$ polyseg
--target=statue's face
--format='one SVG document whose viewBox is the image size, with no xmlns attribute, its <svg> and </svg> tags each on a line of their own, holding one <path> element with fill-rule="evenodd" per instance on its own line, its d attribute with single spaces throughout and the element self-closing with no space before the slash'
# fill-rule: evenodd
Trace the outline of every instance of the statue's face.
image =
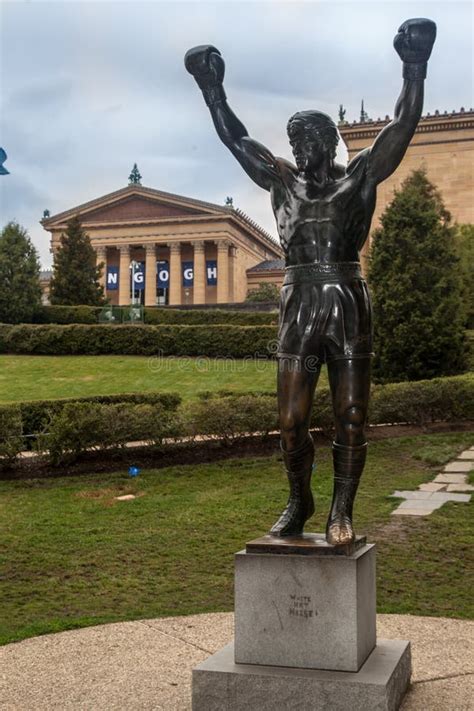
<svg viewBox="0 0 474 711">
<path fill-rule="evenodd" d="M 314 128 L 308 129 L 298 126 L 291 126 L 288 134 L 290 143 L 297 167 L 300 172 L 305 172 L 317 169 L 323 161 L 325 151 L 325 147 L 318 131 Z"/>
</svg>

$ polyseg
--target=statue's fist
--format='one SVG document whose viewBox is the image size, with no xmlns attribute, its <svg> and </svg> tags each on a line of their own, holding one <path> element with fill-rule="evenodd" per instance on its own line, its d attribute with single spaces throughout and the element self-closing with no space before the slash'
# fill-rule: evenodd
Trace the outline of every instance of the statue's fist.
<svg viewBox="0 0 474 711">
<path fill-rule="evenodd" d="M 224 77 L 225 65 L 218 49 L 210 45 L 204 45 L 192 48 L 186 53 L 184 61 L 187 71 L 193 75 L 201 90 L 205 90 L 209 88 L 221 85 Z"/>
<path fill-rule="evenodd" d="M 436 36 L 436 24 L 432 21 L 427 19 L 419 18 L 406 20 L 400 27 L 397 34 L 394 39 L 394 46 L 402 61 L 408 63 L 423 63 L 428 62 Z"/>
</svg>

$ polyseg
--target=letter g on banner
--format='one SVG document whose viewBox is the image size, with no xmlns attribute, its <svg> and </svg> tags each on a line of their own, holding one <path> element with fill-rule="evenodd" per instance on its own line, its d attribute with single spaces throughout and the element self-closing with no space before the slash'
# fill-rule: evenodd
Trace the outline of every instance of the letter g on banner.
<svg viewBox="0 0 474 711">
<path fill-rule="evenodd" d="M 182 262 L 182 266 L 183 286 L 188 287 L 193 287 L 193 261 L 186 261 Z"/>
</svg>

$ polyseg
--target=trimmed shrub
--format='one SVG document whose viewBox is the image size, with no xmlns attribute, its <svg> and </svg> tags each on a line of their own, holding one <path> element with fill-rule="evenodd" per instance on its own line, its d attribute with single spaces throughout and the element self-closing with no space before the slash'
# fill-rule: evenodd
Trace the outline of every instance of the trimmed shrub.
<svg viewBox="0 0 474 711">
<path fill-rule="evenodd" d="M 105 395 L 38 401 L 26 401 L 19 403 L 23 426 L 23 435 L 34 435 L 43 432 L 54 416 L 60 413 L 65 406 L 85 403 L 98 404 L 130 404 L 139 405 L 144 404 L 160 406 L 167 411 L 175 412 L 181 402 L 181 397 L 174 393 L 125 393 L 114 395 Z"/>
<path fill-rule="evenodd" d="M 270 432 L 278 428 L 278 416 L 275 396 L 236 395 L 213 399 L 211 407 L 208 400 L 201 399 L 187 405 L 184 409 L 184 419 L 187 425 L 185 434 L 194 437 L 201 435 L 211 435 L 222 440 L 225 445 L 250 433 L 258 432 L 266 436 Z"/>
<path fill-rule="evenodd" d="M 73 461 L 85 451 L 96 448 L 105 449 L 111 448 L 118 449 L 133 441 L 144 441 L 149 444 L 162 444 L 165 438 L 176 437 L 183 427 L 176 415 L 159 405 L 142 405 L 121 404 L 107 405 L 95 403 L 68 403 L 53 418 L 48 428 L 48 433 L 40 435 L 38 442 L 38 450 L 47 452 L 51 461 L 54 465 Z"/>
<path fill-rule="evenodd" d="M 22 420 L 20 408 L 14 405 L 12 406 L 0 406 L 0 465 L 11 465 L 23 448 L 22 429 Z"/>
<path fill-rule="evenodd" d="M 278 311 L 273 312 L 227 311 L 222 309 L 196 310 L 182 310 L 176 309 L 147 307 L 144 311 L 146 324 L 167 324 L 200 325 L 222 324 L 227 325 L 231 324 L 242 325 L 270 325 L 278 323 Z"/>
<path fill-rule="evenodd" d="M 28 324 L 14 325 L 0 324 L 0 353 L 9 353 L 47 355 L 90 355 L 113 354 L 125 355 L 200 356 L 214 357 L 229 356 L 238 358 L 249 357 L 271 357 L 276 340 L 276 328 L 272 326 L 240 326 L 230 325 L 190 326 L 164 325 L 160 326 L 140 325 L 34 325 Z"/>
<path fill-rule="evenodd" d="M 369 411 L 369 422 L 375 424 L 405 422 L 422 426 L 431 422 L 441 421 L 445 422 L 469 420 L 474 420 L 474 374 L 464 375 L 418 381 L 374 386 Z"/>
<path fill-rule="evenodd" d="M 369 424 L 406 423 L 423 426 L 432 422 L 454 422 L 474 420 L 474 375 L 469 374 L 430 380 L 373 386 L 368 417 Z M 260 432 L 264 434 L 278 429 L 276 393 L 249 394 L 242 396 L 222 391 L 218 393 L 205 392 L 200 394 L 200 400 L 187 407 L 188 433 L 194 436 L 199 434 L 214 435 L 229 442 L 249 432 Z M 311 420 L 311 428 L 320 428 L 326 432 L 332 431 L 334 423 L 330 388 L 321 388 L 316 391 Z"/>
<path fill-rule="evenodd" d="M 104 307 L 99 307 L 83 305 L 77 306 L 47 305 L 49 306 L 42 306 L 35 316 L 33 322 L 39 324 L 94 324 L 98 323 L 99 315 Z"/>
<path fill-rule="evenodd" d="M 149 325 L 170 325 L 174 324 L 189 325 L 231 324 L 242 325 L 270 325 L 278 323 L 278 312 L 239 311 L 219 309 L 200 310 L 194 309 L 187 310 L 162 307 L 144 307 L 144 322 Z M 33 323 L 40 324 L 59 324 L 63 325 L 76 324 L 97 324 L 103 308 L 83 305 L 77 306 L 45 305 L 38 308 L 33 318 Z M 127 307 L 114 307 L 114 312 L 129 311 Z"/>
</svg>

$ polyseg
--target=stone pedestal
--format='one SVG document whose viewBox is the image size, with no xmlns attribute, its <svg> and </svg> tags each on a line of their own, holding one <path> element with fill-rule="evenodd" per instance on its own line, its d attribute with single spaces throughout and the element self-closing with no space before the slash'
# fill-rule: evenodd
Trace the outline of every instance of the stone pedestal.
<svg viewBox="0 0 474 711">
<path fill-rule="evenodd" d="M 285 711 L 290 708 L 302 711 L 391 711 L 397 709 L 409 683 L 411 671 L 410 647 L 408 642 L 376 640 L 375 547 L 359 537 L 351 546 L 344 548 L 329 546 L 321 534 L 306 534 L 302 537 L 280 539 L 267 536 L 248 543 L 246 549 L 235 555 L 235 641 L 208 659 L 193 671 L 193 711 Z"/>
<path fill-rule="evenodd" d="M 235 659 L 236 663 L 348 671 L 358 671 L 376 645 L 375 546 L 366 544 L 349 555 L 317 555 L 315 546 L 312 554 L 296 554 L 252 553 L 248 551 L 237 553 L 235 561 Z"/>
</svg>

